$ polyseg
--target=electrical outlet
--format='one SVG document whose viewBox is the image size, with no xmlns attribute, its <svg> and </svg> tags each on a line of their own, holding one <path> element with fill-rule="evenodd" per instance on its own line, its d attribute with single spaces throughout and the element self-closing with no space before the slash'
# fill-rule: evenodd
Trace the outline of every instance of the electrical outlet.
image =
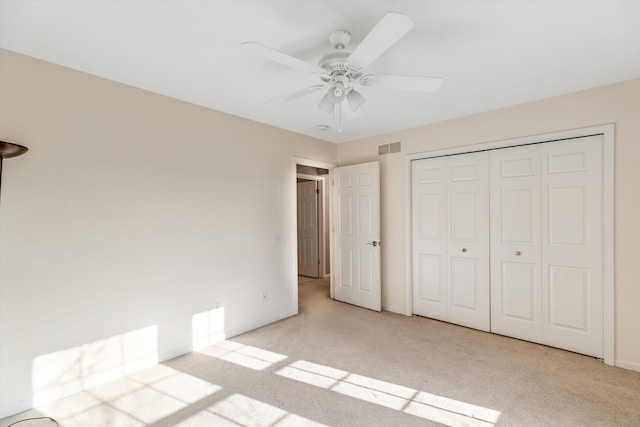
<svg viewBox="0 0 640 427">
<path fill-rule="evenodd" d="M 262 295 L 262 302 L 264 303 L 268 302 L 268 293 L 267 291 L 263 291 L 261 295 Z"/>
</svg>

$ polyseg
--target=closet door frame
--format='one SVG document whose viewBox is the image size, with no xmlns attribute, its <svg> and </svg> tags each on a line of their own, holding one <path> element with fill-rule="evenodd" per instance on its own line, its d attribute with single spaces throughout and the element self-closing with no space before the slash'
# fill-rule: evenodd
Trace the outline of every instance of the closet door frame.
<svg viewBox="0 0 640 427">
<path fill-rule="evenodd" d="M 415 160 L 457 154 L 467 153 L 539 143 L 550 142 L 596 135 L 603 135 L 603 279 L 604 301 L 603 313 L 604 323 L 603 327 L 604 333 L 604 364 L 615 365 L 615 338 L 614 319 L 615 315 L 614 298 L 614 138 L 615 128 L 614 124 L 596 126 L 542 134 L 518 138 L 483 143 L 432 151 L 426 151 L 405 156 L 405 253 L 410 255 L 405 258 L 405 314 L 410 317 L 413 313 L 413 302 L 412 229 L 412 185 L 411 162 Z"/>
</svg>

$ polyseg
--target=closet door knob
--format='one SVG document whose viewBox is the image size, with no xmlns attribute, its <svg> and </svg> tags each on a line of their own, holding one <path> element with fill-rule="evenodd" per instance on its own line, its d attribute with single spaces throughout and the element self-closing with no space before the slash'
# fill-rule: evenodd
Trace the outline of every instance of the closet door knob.
<svg viewBox="0 0 640 427">
<path fill-rule="evenodd" d="M 462 248 L 462 251 L 463 253 L 468 251 L 467 250 L 466 248 Z"/>
<path fill-rule="evenodd" d="M 516 251 L 515 254 L 516 256 L 520 256 L 521 255 L 521 251 Z"/>
</svg>

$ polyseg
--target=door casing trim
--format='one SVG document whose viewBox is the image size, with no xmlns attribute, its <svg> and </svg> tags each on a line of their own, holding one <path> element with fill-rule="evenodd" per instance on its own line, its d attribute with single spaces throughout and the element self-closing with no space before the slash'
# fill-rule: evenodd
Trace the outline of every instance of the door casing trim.
<svg viewBox="0 0 640 427">
<path fill-rule="evenodd" d="M 301 165 L 308 166 L 330 170 L 336 167 L 336 164 L 327 162 L 308 159 L 293 156 L 292 161 L 291 194 L 292 200 L 291 207 L 292 211 L 291 232 L 291 236 L 297 236 L 297 194 L 296 179 L 298 175 L 296 166 Z M 297 250 L 292 250 L 291 267 L 291 278 L 293 286 L 292 293 L 294 297 L 293 306 L 293 313 L 298 314 L 298 292 L 297 263 Z M 328 184 L 328 179 L 323 179 L 323 191 L 325 200 L 327 204 L 324 206 L 325 212 L 328 212 L 329 220 L 329 229 L 332 230 L 331 218 L 330 211 L 331 213 L 330 198 L 331 200 L 330 187 Z M 331 264 L 333 256 L 333 252 L 330 248 L 330 260 L 324 260 L 329 261 L 331 270 L 333 268 Z M 333 298 L 333 280 L 331 280 L 330 298 Z M 328 243 L 329 247 L 332 248 L 332 233 L 329 233 L 330 239 Z"/>
</svg>

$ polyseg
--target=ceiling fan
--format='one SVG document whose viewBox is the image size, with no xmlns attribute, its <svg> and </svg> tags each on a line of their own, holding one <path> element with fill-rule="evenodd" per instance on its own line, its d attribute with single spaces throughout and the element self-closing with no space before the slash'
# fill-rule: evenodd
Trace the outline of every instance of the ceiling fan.
<svg viewBox="0 0 640 427">
<path fill-rule="evenodd" d="M 316 65 L 307 62 L 256 42 L 242 42 L 243 49 L 263 58 L 303 71 L 308 72 L 318 77 L 322 83 L 299 90 L 278 99 L 282 102 L 289 102 L 320 91 L 326 91 L 317 107 L 328 113 L 332 113 L 336 124 L 336 114 L 338 131 L 342 130 L 341 121 L 343 109 L 346 117 L 353 117 L 366 100 L 360 92 L 356 90 L 356 86 L 427 92 L 435 91 L 442 85 L 443 79 L 439 77 L 404 75 L 390 75 L 364 74 L 367 67 L 412 29 L 414 23 L 405 15 L 393 12 L 389 12 L 381 19 L 358 46 L 351 52 L 345 50 L 350 40 L 350 33 L 345 30 L 338 30 L 330 34 L 329 41 L 335 50 L 321 57 Z"/>
</svg>

